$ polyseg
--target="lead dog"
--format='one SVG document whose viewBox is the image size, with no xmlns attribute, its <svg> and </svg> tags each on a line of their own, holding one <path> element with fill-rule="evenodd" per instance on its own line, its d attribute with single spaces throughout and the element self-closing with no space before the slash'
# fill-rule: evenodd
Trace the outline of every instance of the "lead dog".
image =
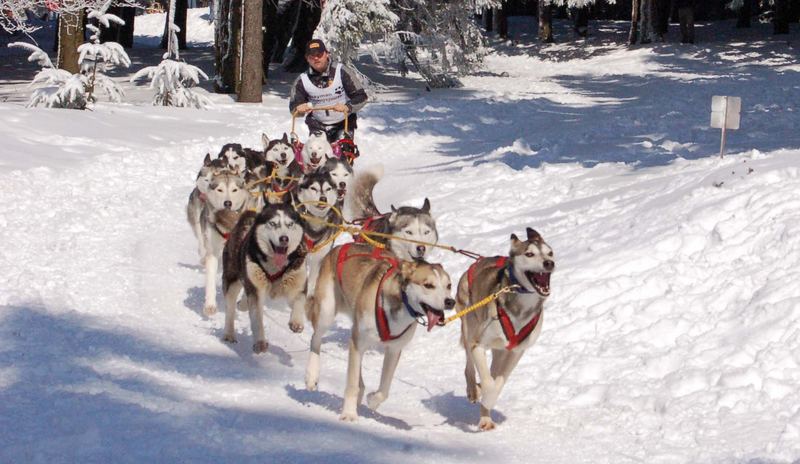
<svg viewBox="0 0 800 464">
<path fill-rule="evenodd" d="M 489 415 L 503 387 L 527 348 L 535 342 L 541 332 L 543 305 L 550 293 L 550 276 L 555 267 L 553 250 L 534 229 L 527 228 L 527 240 L 521 241 L 512 233 L 509 257 L 481 258 L 459 279 L 456 308 L 457 312 L 479 301 L 508 285 L 519 285 L 519 289 L 512 293 L 503 294 L 484 308 L 469 313 L 461 319 L 461 341 L 466 353 L 466 366 L 465 370 L 467 398 L 473 403 L 481 399 L 479 430 L 491 430 L 496 426 Z M 487 364 L 486 349 L 492 349 L 491 369 Z M 480 379 L 480 385 L 476 381 L 476 369 Z"/>
<path fill-rule="evenodd" d="M 302 326 L 305 304 L 304 290 L 306 283 L 305 257 L 306 252 L 300 218 L 292 206 L 288 203 L 268 204 L 259 214 L 249 211 L 243 214 L 232 231 L 223 253 L 223 291 L 226 306 L 224 340 L 233 343 L 237 342 L 234 330 L 238 296 L 244 288 L 245 298 L 240 308 L 249 312 L 253 337 L 253 350 L 257 353 L 266 352 L 268 345 L 264 332 L 263 308 L 267 299 L 287 298 L 292 308 L 290 327 L 294 324 Z"/>
<path fill-rule="evenodd" d="M 320 350 L 322 338 L 338 313 L 348 315 L 353 322 L 350 339 L 346 386 L 343 407 L 340 419 L 350 421 L 357 419 L 357 407 L 363 399 L 364 385 L 361 373 L 361 365 L 364 352 L 373 345 L 382 345 L 385 352 L 379 389 L 367 396 L 369 408 L 375 409 L 388 398 L 391 382 L 403 348 L 410 342 L 414 335 L 418 318 L 427 318 L 428 332 L 442 320 L 444 309 L 451 309 L 455 302 L 451 297 L 451 282 L 449 276 L 440 265 L 423 262 L 400 261 L 391 253 L 368 245 L 349 243 L 334 248 L 323 260 L 314 294 L 307 302 L 307 315 L 314 328 L 305 379 L 307 388 L 312 391 L 318 388 Z"/>
</svg>

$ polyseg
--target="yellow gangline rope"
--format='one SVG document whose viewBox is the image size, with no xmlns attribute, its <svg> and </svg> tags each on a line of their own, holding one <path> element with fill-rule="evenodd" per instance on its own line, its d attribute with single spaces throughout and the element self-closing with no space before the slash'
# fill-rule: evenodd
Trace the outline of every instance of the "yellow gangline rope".
<svg viewBox="0 0 800 464">
<path fill-rule="evenodd" d="M 499 298 L 502 294 L 511 292 L 519 288 L 519 285 L 511 285 L 504 287 L 474 304 L 445 319 L 443 325 L 445 325 L 464 316 L 469 313 L 482 307 Z"/>
</svg>

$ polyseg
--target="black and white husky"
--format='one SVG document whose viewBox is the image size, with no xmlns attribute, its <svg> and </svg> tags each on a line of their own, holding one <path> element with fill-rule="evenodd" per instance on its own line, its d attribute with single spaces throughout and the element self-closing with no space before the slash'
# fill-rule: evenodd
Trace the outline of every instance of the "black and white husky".
<svg viewBox="0 0 800 464">
<path fill-rule="evenodd" d="M 265 159 L 271 170 L 267 175 L 274 175 L 267 189 L 269 193 L 268 200 L 271 203 L 279 203 L 283 201 L 281 197 L 296 189 L 299 178 L 302 176 L 302 169 L 295 158 L 293 147 L 289 141 L 288 136 L 284 133 L 282 138 L 278 139 L 270 139 L 266 134 L 262 134 L 262 138 L 265 148 Z"/>
<path fill-rule="evenodd" d="M 374 237 L 374 240 L 385 244 L 400 260 L 417 260 L 424 259 L 430 248 L 424 244 L 411 242 L 403 239 L 408 239 L 418 242 L 434 244 L 438 243 L 438 234 L 435 221 L 430 211 L 430 201 L 425 199 L 421 208 L 405 206 L 398 208 L 392 206 L 390 213 L 380 213 L 374 203 L 373 196 L 373 190 L 382 175 L 382 168 L 375 167 L 363 171 L 356 176 L 352 191 L 347 200 L 349 214 L 351 219 L 362 221 L 364 230 L 387 234 L 397 237 L 388 240 L 381 237 Z"/>
<path fill-rule="evenodd" d="M 336 157 L 327 159 L 322 169 L 325 171 L 329 172 L 332 179 L 337 190 L 337 196 L 336 207 L 341 210 L 344 205 L 344 201 L 351 184 L 354 178 L 354 172 L 352 166 L 345 160 Z"/>
<path fill-rule="evenodd" d="M 306 249 L 300 217 L 288 201 L 280 204 L 269 204 L 259 213 L 249 211 L 243 214 L 232 231 L 223 252 L 223 290 L 225 302 L 225 330 L 223 340 L 236 343 L 235 324 L 237 300 L 243 288 L 246 295 L 240 309 L 249 311 L 253 338 L 253 350 L 257 353 L 266 352 L 268 345 L 264 332 L 263 309 L 266 301 L 281 298 L 288 299 L 292 309 L 289 326 L 302 326 L 304 318 L 306 275 L 305 263 Z"/>
<path fill-rule="evenodd" d="M 304 176 L 297 189 L 295 204 L 303 223 L 304 237 L 309 253 L 307 257 L 308 281 L 306 295 L 312 294 L 318 273 L 320 261 L 333 246 L 333 239 L 337 231 L 331 224 L 342 224 L 342 219 L 335 209 L 333 208 L 337 201 L 337 188 L 328 171 L 321 170 Z M 291 328 L 297 332 L 303 331 L 303 326 Z"/>
</svg>

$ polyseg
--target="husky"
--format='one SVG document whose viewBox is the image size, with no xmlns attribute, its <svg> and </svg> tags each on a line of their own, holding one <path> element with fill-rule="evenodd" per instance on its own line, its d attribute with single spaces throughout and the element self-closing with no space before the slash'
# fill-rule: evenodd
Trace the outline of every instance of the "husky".
<svg viewBox="0 0 800 464">
<path fill-rule="evenodd" d="M 220 158 L 225 156 L 228 161 L 229 166 L 232 170 L 237 169 L 240 173 L 253 172 L 263 165 L 265 160 L 264 153 L 255 149 L 243 148 L 241 144 L 235 143 L 224 144 L 218 156 Z"/>
<path fill-rule="evenodd" d="M 373 202 L 373 188 L 382 176 L 382 168 L 368 169 L 356 176 L 348 203 L 349 218 L 363 222 L 362 229 L 391 235 L 402 239 L 391 239 L 387 240 L 381 237 L 373 238 L 378 242 L 383 243 L 402 260 L 424 259 L 430 247 L 422 244 L 403 240 L 403 238 L 433 244 L 438 243 L 438 234 L 435 222 L 430 212 L 430 201 L 425 199 L 421 208 L 404 206 L 399 208 L 392 206 L 390 213 L 381 214 Z"/>
<path fill-rule="evenodd" d="M 246 187 L 244 178 L 235 170 L 224 169 L 211 177 L 209 187 L 200 217 L 201 241 L 201 246 L 205 251 L 203 262 L 205 267 L 206 279 L 204 312 L 207 316 L 216 313 L 216 282 L 219 260 L 229 233 L 235 224 L 238 217 L 246 207 L 251 197 Z"/>
<path fill-rule="evenodd" d="M 247 160 L 245 152 L 241 144 L 235 143 L 230 143 L 223 145 L 217 157 L 219 158 L 225 157 L 228 161 L 228 165 L 231 170 L 238 170 L 238 172 L 243 173 L 247 168 Z"/>
<path fill-rule="evenodd" d="M 317 170 L 325 163 L 327 159 L 334 158 L 333 150 L 324 132 L 317 131 L 310 134 L 309 138 L 303 146 L 301 153 L 302 159 L 302 168 L 304 173 L 308 173 Z"/>
<path fill-rule="evenodd" d="M 203 164 L 196 178 L 195 187 L 190 194 L 186 209 L 187 219 L 198 242 L 198 253 L 201 260 L 201 264 L 204 264 L 205 254 L 205 240 L 202 239 L 201 220 L 201 216 L 207 197 L 210 182 L 212 177 L 220 172 L 227 167 L 228 162 L 225 156 L 212 160 L 210 154 L 207 153 L 204 159 Z"/>
<path fill-rule="evenodd" d="M 330 175 L 337 189 L 337 196 L 336 207 L 341 210 L 343 207 L 346 194 L 354 177 L 354 172 L 352 166 L 345 160 L 336 157 L 327 159 L 322 169 L 330 173 Z"/>
<path fill-rule="evenodd" d="M 298 181 L 303 173 L 302 169 L 295 159 L 293 147 L 289 141 L 288 136 L 284 133 L 282 139 L 269 139 L 267 135 L 262 133 L 262 141 L 265 147 L 265 153 L 266 163 L 273 167 L 268 175 L 274 176 L 268 187 L 269 194 L 268 199 L 270 203 L 278 203 L 282 202 L 282 196 L 295 189 Z"/>
<path fill-rule="evenodd" d="M 307 316 L 314 328 L 305 378 L 307 388 L 312 391 L 318 388 L 321 339 L 334 321 L 337 312 L 351 317 L 352 324 L 344 401 L 340 419 L 351 422 L 357 418 L 357 406 L 362 402 L 364 391 L 361 365 L 364 352 L 373 345 L 382 346 L 385 352 L 379 389 L 367 396 L 368 406 L 374 410 L 388 397 L 393 375 L 403 348 L 412 340 L 419 319 L 426 318 L 428 331 L 441 322 L 446 309 L 451 309 L 455 303 L 451 296 L 451 280 L 440 264 L 430 264 L 423 261 L 402 261 L 390 252 L 364 244 L 348 243 L 336 247 L 323 258 L 314 294 L 307 302 Z"/>
<path fill-rule="evenodd" d="M 306 249 L 299 215 L 288 202 L 278 204 L 269 204 L 259 213 L 249 211 L 244 213 L 231 233 L 230 239 L 225 246 L 223 256 L 223 290 L 225 302 L 225 320 L 224 341 L 236 343 L 234 327 L 238 296 L 244 288 L 245 298 L 241 309 L 249 311 L 253 338 L 253 352 L 264 353 L 268 346 L 264 332 L 263 307 L 267 299 L 287 298 L 292 308 L 289 326 L 302 326 L 306 299 L 304 293 L 306 282 L 305 259 Z"/>
<path fill-rule="evenodd" d="M 311 295 L 315 286 L 320 262 L 325 255 L 333 246 L 336 229 L 329 224 L 342 224 L 342 218 L 333 207 L 337 201 L 337 188 L 329 172 L 321 170 L 304 176 L 297 189 L 295 205 L 301 216 L 304 232 L 304 237 L 309 253 L 307 257 L 308 281 L 306 294 Z M 291 328 L 296 332 L 302 332 L 303 326 Z"/>
<path fill-rule="evenodd" d="M 555 268 L 555 258 L 552 249 L 534 229 L 527 228 L 527 240 L 521 241 L 512 233 L 509 256 L 505 257 L 482 258 L 474 263 L 458 282 L 456 310 L 459 311 L 510 285 L 520 286 L 515 292 L 504 294 L 480 310 L 469 313 L 461 319 L 461 342 L 466 352 L 466 391 L 468 400 L 473 403 L 481 400 L 479 430 L 492 430 L 495 426 L 490 414 L 504 385 L 527 348 L 533 344 L 541 333 L 543 305 L 550 293 L 550 277 Z M 486 349 L 492 350 L 491 368 L 487 363 Z M 480 384 L 476 380 L 476 371 L 480 378 Z"/>
</svg>

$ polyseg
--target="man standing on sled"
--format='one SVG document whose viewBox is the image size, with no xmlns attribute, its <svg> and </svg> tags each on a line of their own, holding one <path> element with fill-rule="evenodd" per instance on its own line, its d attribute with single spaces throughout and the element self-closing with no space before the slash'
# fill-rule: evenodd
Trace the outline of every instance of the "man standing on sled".
<svg viewBox="0 0 800 464">
<path fill-rule="evenodd" d="M 357 119 L 356 113 L 366 104 L 368 97 L 361 83 L 352 70 L 340 64 L 332 64 L 329 53 L 322 41 L 315 38 L 306 45 L 305 56 L 310 68 L 297 78 L 292 88 L 289 106 L 291 113 L 307 114 L 305 120 L 310 132 L 324 131 L 330 143 L 344 137 L 345 113 L 347 114 L 348 138 L 353 138 Z M 318 107 L 332 107 L 332 110 L 311 111 Z"/>
</svg>

